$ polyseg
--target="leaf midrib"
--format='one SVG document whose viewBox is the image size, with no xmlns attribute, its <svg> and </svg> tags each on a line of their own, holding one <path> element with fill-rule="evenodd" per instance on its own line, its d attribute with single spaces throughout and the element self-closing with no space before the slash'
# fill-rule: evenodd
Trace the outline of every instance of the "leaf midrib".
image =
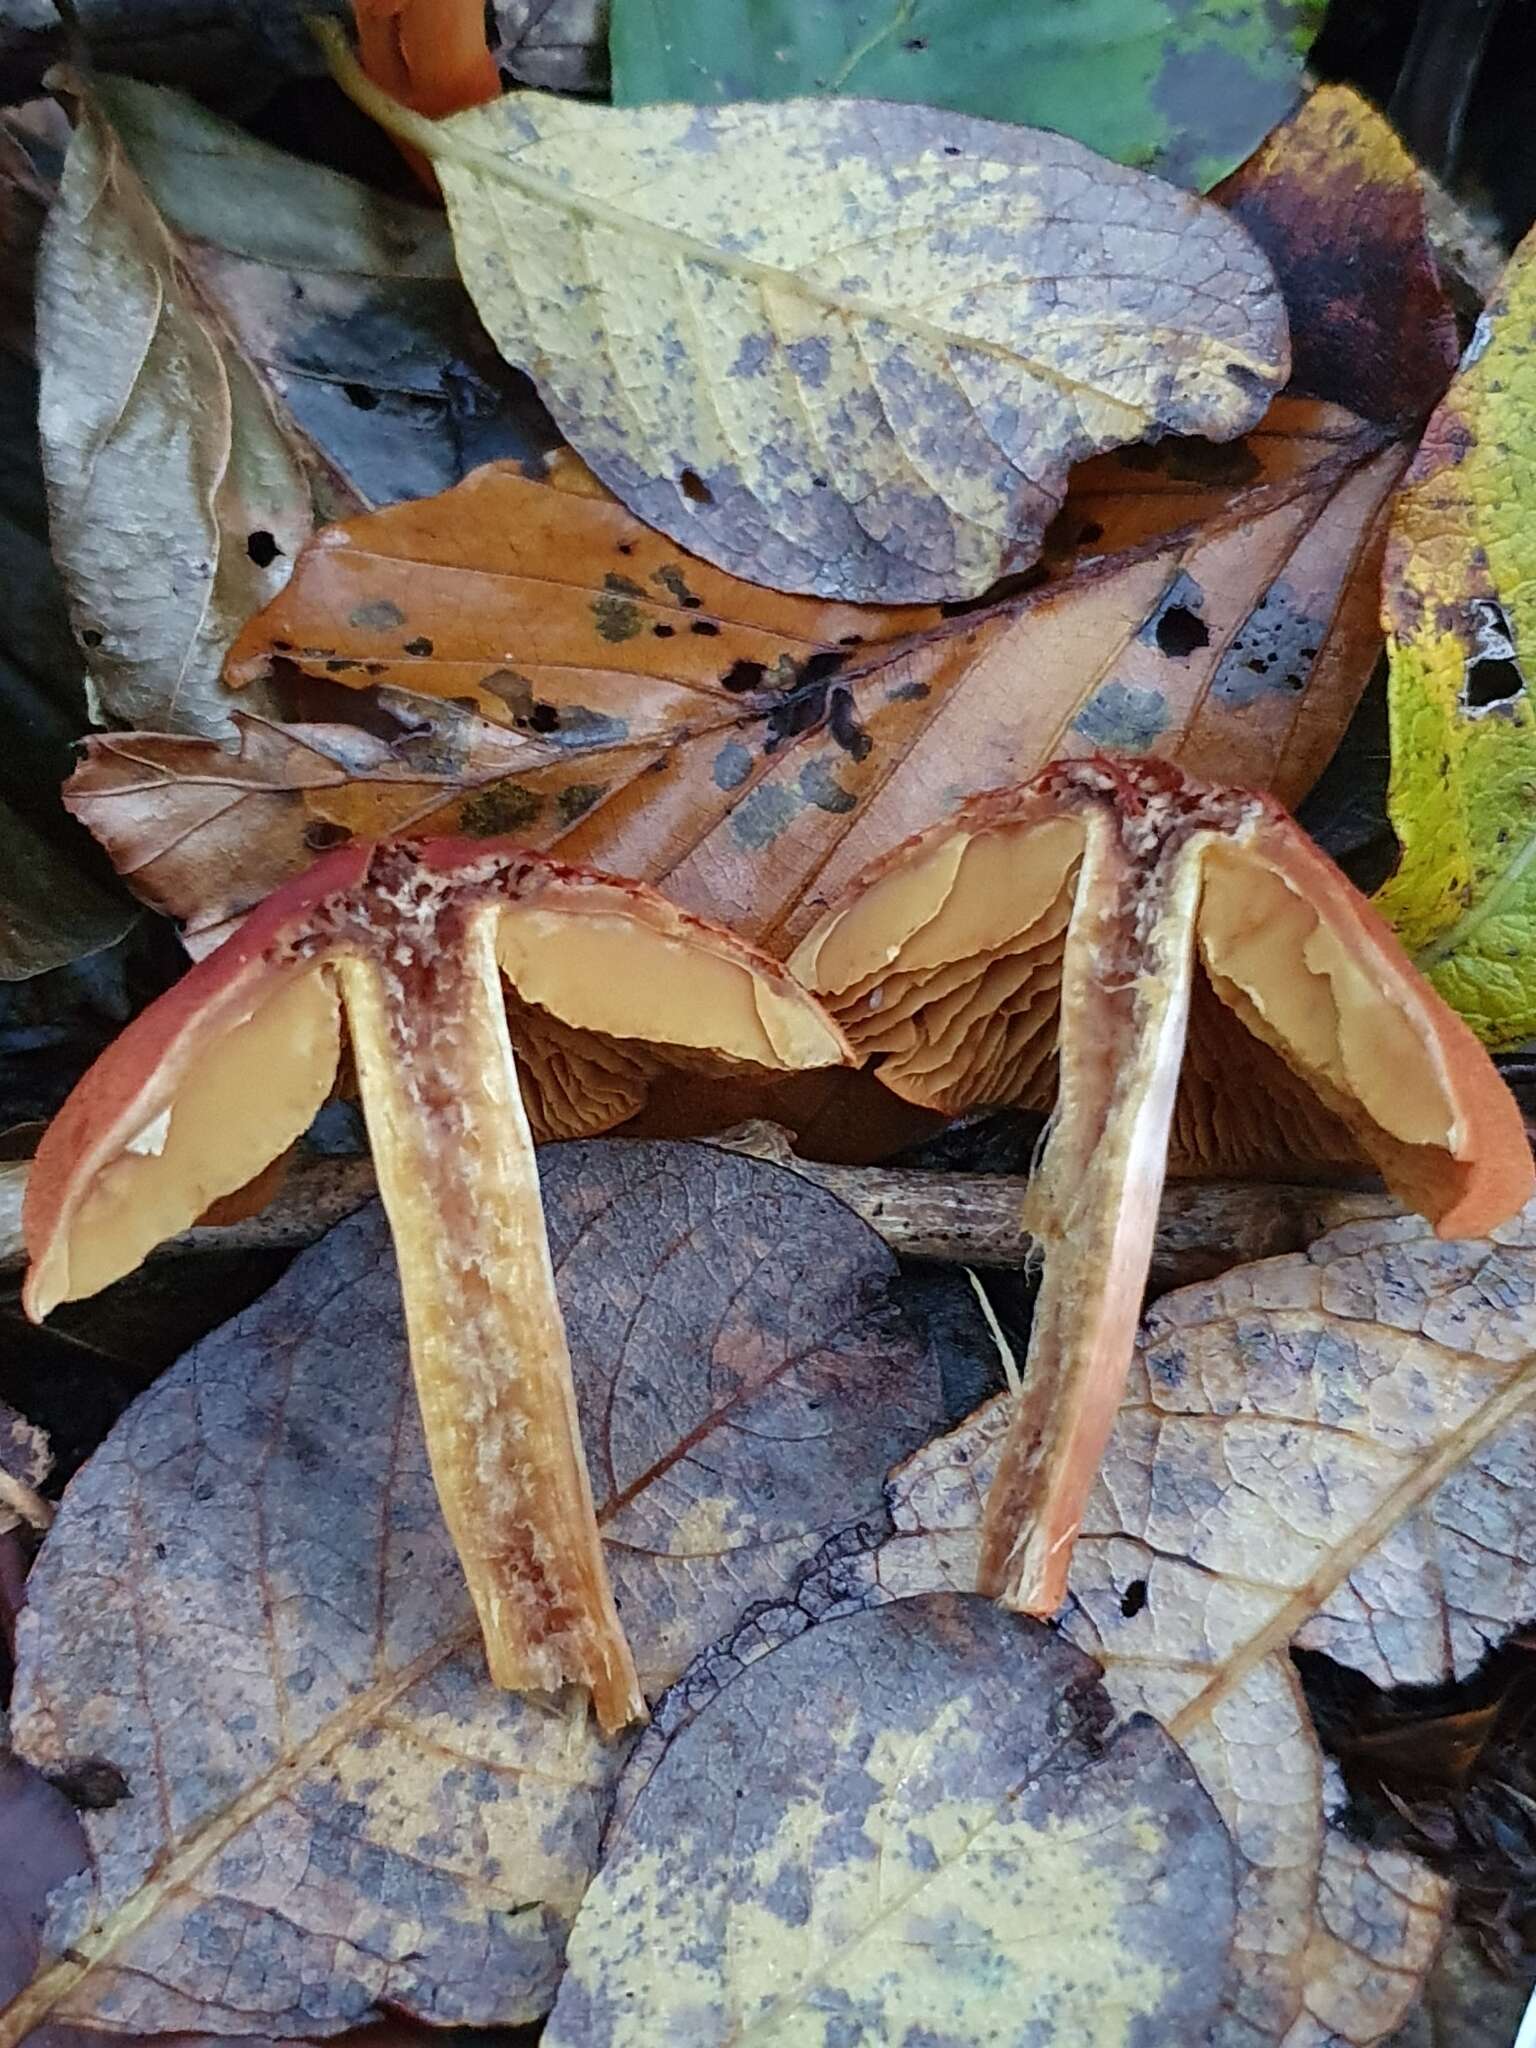
<svg viewBox="0 0 1536 2048">
<path fill-rule="evenodd" d="M 364 78 L 337 34 L 320 35 L 336 75 L 350 95 L 384 127 L 425 153 L 439 171 L 447 169 L 506 185 L 524 197 L 583 223 L 611 229 L 627 240 L 643 239 L 678 260 L 687 260 L 754 285 L 760 291 L 775 290 L 804 300 L 845 321 L 866 320 L 909 333 L 943 350 L 963 349 L 988 356 L 1034 376 L 1065 394 L 1086 394 L 1150 425 L 1153 415 L 1147 407 L 1107 391 L 1094 382 L 1074 378 L 1015 347 L 945 329 L 902 309 L 815 285 L 796 271 L 755 261 L 592 195 L 575 193 L 557 179 L 529 169 L 460 132 L 487 119 L 484 108 L 433 122 L 404 108 Z M 1242 347 L 1191 329 L 1185 339 L 1213 359 L 1218 355 L 1272 384 L 1276 365 Z M 546 96 L 524 91 L 493 103 L 496 108 L 537 102 Z"/>
</svg>

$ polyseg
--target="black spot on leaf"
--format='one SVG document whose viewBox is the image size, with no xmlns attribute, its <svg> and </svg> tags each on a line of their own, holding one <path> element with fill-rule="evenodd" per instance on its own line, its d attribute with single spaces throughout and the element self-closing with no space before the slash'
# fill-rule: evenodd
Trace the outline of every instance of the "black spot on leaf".
<svg viewBox="0 0 1536 2048">
<path fill-rule="evenodd" d="M 271 532 L 265 529 L 255 529 L 247 535 L 246 550 L 249 558 L 258 568 L 265 568 L 283 553 Z"/>
</svg>

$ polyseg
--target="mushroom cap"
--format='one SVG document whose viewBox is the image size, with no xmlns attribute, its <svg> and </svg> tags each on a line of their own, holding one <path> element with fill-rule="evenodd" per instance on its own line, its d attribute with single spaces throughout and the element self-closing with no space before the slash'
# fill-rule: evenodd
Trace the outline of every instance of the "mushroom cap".
<svg viewBox="0 0 1536 2048">
<path fill-rule="evenodd" d="M 790 964 L 829 1003 L 860 1055 L 879 1058 L 879 1077 L 904 1099 L 952 1114 L 981 1103 L 1052 1106 L 1062 960 L 1088 831 L 1116 830 L 1127 859 L 1126 930 L 1155 921 L 1176 864 L 1200 863 L 1196 990 L 1178 1126 L 1205 1170 L 1228 1168 L 1231 1151 L 1247 1152 L 1249 1165 L 1304 1155 L 1375 1163 L 1396 1194 L 1432 1219 L 1443 1236 L 1477 1234 L 1508 1218 L 1531 1196 L 1536 1177 L 1520 1111 L 1477 1038 L 1415 969 L 1389 927 L 1280 806 L 1261 793 L 1203 785 L 1168 762 L 1093 759 L 1053 763 L 1030 783 L 982 795 L 870 866 L 799 945 Z"/>
<path fill-rule="evenodd" d="M 647 885 L 570 866 L 503 840 L 353 843 L 326 856 L 257 906 L 232 937 L 139 1015 L 83 1077 L 43 1136 L 29 1176 L 22 1226 L 32 1260 L 22 1300 L 39 1321 L 60 1301 L 94 1293 L 255 1176 L 304 1132 L 332 1088 L 341 1052 L 341 1001 L 328 961 L 347 951 L 425 961 L 475 914 L 495 917 L 512 1033 L 536 1136 L 560 1138 L 608 1130 L 637 1112 L 660 1065 L 788 1073 L 851 1059 L 840 1029 L 783 965 L 721 927 L 678 910 Z"/>
</svg>

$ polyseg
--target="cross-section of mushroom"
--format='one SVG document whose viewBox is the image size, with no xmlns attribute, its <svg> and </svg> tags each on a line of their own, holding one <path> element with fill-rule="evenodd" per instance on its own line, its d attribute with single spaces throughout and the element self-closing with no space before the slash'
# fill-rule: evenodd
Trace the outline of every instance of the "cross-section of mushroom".
<svg viewBox="0 0 1536 2048">
<path fill-rule="evenodd" d="M 1014 1608 L 1049 1615 L 1063 1600 L 1071 1549 L 1122 1390 L 1141 1306 L 1175 1112 L 1192 1145 L 1238 1151 L 1278 1115 L 1311 1151 L 1369 1163 L 1445 1237 L 1478 1235 L 1512 1215 L 1533 1192 L 1532 1158 L 1518 1109 L 1481 1045 L 1412 967 L 1388 927 L 1287 815 L 1263 795 L 1197 784 L 1168 763 L 1096 760 L 1055 763 L 1027 785 L 982 796 L 871 867 L 807 937 L 790 962 L 898 1096 L 951 1114 L 976 1104 L 1026 1103 L 1053 1113 L 1023 1219 L 1045 1254 L 1025 1380 L 984 1521 L 979 1585 Z"/>
<path fill-rule="evenodd" d="M 345 1016 L 380 1186 L 395 1242 L 416 1382 L 436 1487 L 480 1617 L 493 1678 L 511 1688 L 588 1684 L 605 1730 L 641 1715 L 645 1707 L 608 1584 L 580 1439 L 566 1342 L 544 1230 L 532 1135 L 588 1135 L 620 1124 L 642 1105 L 650 1077 L 666 1064 L 788 1072 L 846 1059 L 841 1032 L 784 968 L 724 930 L 679 912 L 649 887 L 572 868 L 498 841 L 442 841 L 343 848 L 267 900 L 232 939 L 142 1014 L 85 1076 L 43 1138 L 29 1182 L 23 1221 L 32 1262 L 24 1298 L 33 1317 L 103 1287 L 256 1173 L 303 1132 L 333 1085 Z"/>
</svg>

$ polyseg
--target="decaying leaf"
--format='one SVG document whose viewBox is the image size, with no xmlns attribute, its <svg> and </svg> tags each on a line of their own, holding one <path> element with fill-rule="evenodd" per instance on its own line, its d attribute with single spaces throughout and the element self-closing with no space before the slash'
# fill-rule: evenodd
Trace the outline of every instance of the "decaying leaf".
<svg viewBox="0 0 1536 2048">
<path fill-rule="evenodd" d="M 1409 472 L 1394 510 L 1386 565 L 1384 611 L 1392 664 L 1390 688 L 1393 764 L 1389 808 L 1404 856 L 1380 901 L 1427 973 L 1491 1045 L 1513 1047 L 1536 1029 L 1536 897 L 1530 875 L 1533 838 L 1530 787 L 1536 772 L 1536 706 L 1526 665 L 1536 644 L 1536 580 L 1532 580 L 1536 501 L 1528 452 L 1528 404 L 1536 379 L 1531 336 L 1536 314 L 1536 235 L 1516 252 Z"/>
<path fill-rule="evenodd" d="M 492 9 L 496 32 L 492 51 L 504 73 L 521 83 L 546 91 L 603 94 L 609 83 L 608 0 L 493 0 Z"/>
<path fill-rule="evenodd" d="M 1150 1314 L 1128 1394 L 1078 1541 L 1064 1630 L 1101 1661 L 1116 1706 L 1153 1712 L 1184 1747 L 1231 1828 L 1242 1866 L 1232 2007 L 1220 2048 L 1380 2039 L 1404 2020 L 1438 1941 L 1444 1890 L 1412 1856 L 1363 1849 L 1335 1828 L 1322 1835 L 1323 1765 L 1287 1648 L 1313 1647 L 1385 1685 L 1430 1683 L 1469 1675 L 1514 1624 L 1536 1610 L 1528 1475 L 1536 1466 L 1536 1207 L 1483 1242 L 1442 1243 L 1416 1218 L 1359 1222 L 1325 1234 L 1307 1254 L 1267 1261 L 1165 1297 Z M 798 1623 L 844 1606 L 973 1584 L 981 1506 L 1008 1418 L 1001 1397 L 892 1475 L 893 1536 L 866 1557 L 834 1556 L 798 1594 Z M 709 1659 L 679 1690 L 709 1695 Z"/>
<path fill-rule="evenodd" d="M 1058 131 L 1114 159 L 1204 191 L 1243 160 L 1295 103 L 1301 88 L 1303 59 L 1320 16 L 1305 0 L 1194 0 L 1112 0 L 1088 10 L 1070 0 L 885 0 L 877 6 L 772 6 L 757 0 L 610 0 L 614 102 L 773 100 L 823 92 L 919 103 Z"/>
<path fill-rule="evenodd" d="M 93 91 L 203 293 L 329 474 L 317 480 L 339 510 L 442 490 L 486 459 L 539 454 L 557 438 L 530 385 L 503 363 L 481 328 L 457 275 L 449 233 L 439 210 L 396 202 L 342 175 L 272 148 L 178 94 L 116 78 L 101 78 Z"/>
<path fill-rule="evenodd" d="M 1431 1971 L 1419 2003 L 1405 2027 L 1391 2039 L 1390 2048 L 1522 2048 L 1516 2036 L 1536 1986 L 1536 1969 L 1510 1979 L 1495 1972 L 1465 1933 L 1453 1932 Z"/>
<path fill-rule="evenodd" d="M 546 2009 L 625 1745 L 599 1742 L 580 1694 L 511 1699 L 488 1686 L 469 1603 L 433 1499 L 407 1371 L 395 1276 L 382 1217 L 371 1208 L 341 1226 L 249 1311 L 203 1342 L 143 1397 L 76 1481 L 34 1570 L 21 1635 L 14 1726 L 17 1751 L 44 1770 L 90 1755 L 122 1774 L 131 1795 L 86 1816 L 94 1883 L 54 1899 L 43 1968 L 0 2017 L 0 2039 L 14 2042 L 47 2017 L 127 2030 L 337 2031 L 384 2004 L 434 2021 L 511 2022 Z M 880 1514 L 881 1472 L 941 1424 L 939 1372 L 892 1297 L 892 1255 L 850 1213 L 785 1170 L 708 1148 L 596 1144 L 546 1153 L 543 1184 L 611 1570 L 647 1686 L 658 1689 L 754 1600 L 781 1596 L 822 1537 Z"/>
<path fill-rule="evenodd" d="M 106 884 L 36 832 L 0 798 L 0 981 L 22 980 L 99 951 L 120 939 L 136 920 L 135 907 L 107 880 Z M 81 840 L 82 850 L 92 853 L 88 841 Z"/>
<path fill-rule="evenodd" d="M 1028 2041 L 1049 2048 L 1202 2040 L 1224 1985 L 1232 1920 L 1232 1856 L 1226 1833 L 1184 1758 L 1149 1719 L 1104 1739 L 1110 1711 L 1092 1663 L 1046 1628 L 1018 1620 L 971 1596 L 932 1595 L 827 1623 L 759 1660 L 675 1735 L 626 1818 L 572 1929 L 568 1970 L 545 2038 L 552 2048 L 633 2048 L 654 2042 L 798 2044 Z"/>
<path fill-rule="evenodd" d="M 197 295 L 170 235 L 101 111 L 86 96 L 43 241 L 38 276 L 38 348 L 42 374 L 39 422 L 48 482 L 52 539 L 100 715 L 182 731 L 228 732 L 219 666 L 238 624 L 278 589 L 311 525 L 310 493 L 298 455 L 259 380 Z"/>
<path fill-rule="evenodd" d="M 1292 330 L 1292 390 L 1346 405 L 1369 419 L 1416 428 L 1438 402 L 1457 363 L 1458 345 L 1454 315 L 1426 234 L 1426 200 L 1418 167 L 1389 124 L 1359 94 L 1344 85 L 1320 87 L 1214 195 L 1239 219 L 1272 262 L 1284 292 Z"/>
<path fill-rule="evenodd" d="M 47 1435 L 6 1402 L 0 1401 L 0 1534 L 8 1533 L 25 1522 L 33 1527 L 46 1527 L 52 1512 L 36 1491 L 52 1468 L 53 1458 Z"/>
<path fill-rule="evenodd" d="M 759 582 L 836 598 L 886 602 L 968 597 L 1035 558 L 1073 460 L 1163 431 L 1236 437 L 1254 423 L 1287 370 L 1285 317 L 1270 270 L 1247 237 L 1218 210 L 1049 134 L 889 103 L 833 100 L 620 110 L 520 93 L 432 124 L 370 89 L 336 42 L 338 71 L 361 104 L 431 159 L 445 194 L 464 280 L 503 355 L 533 376 L 564 435 L 627 506 L 694 552 Z"/>
<path fill-rule="evenodd" d="M 516 831 L 567 856 L 663 883 L 676 900 L 778 948 L 793 943 L 865 860 L 947 813 L 962 794 L 1028 774 L 1054 754 L 1152 750 L 1300 799 L 1342 733 L 1374 648 L 1374 516 L 1407 456 L 1386 434 L 1334 408 L 1285 400 L 1235 454 L 1239 484 L 1211 483 L 1209 466 L 1171 444 L 1151 462 L 1106 458 L 1081 472 L 1064 524 L 1118 550 L 1033 593 L 884 646 L 857 647 L 924 619 L 773 596 L 683 556 L 614 505 L 490 467 L 444 497 L 375 514 L 317 536 L 280 601 L 240 636 L 235 672 L 260 675 L 277 659 L 332 682 L 375 690 L 400 735 L 393 743 L 318 726 L 270 727 L 239 719 L 240 749 L 232 755 L 143 734 L 94 741 L 67 798 L 143 897 L 207 932 L 343 833 Z"/>
</svg>

